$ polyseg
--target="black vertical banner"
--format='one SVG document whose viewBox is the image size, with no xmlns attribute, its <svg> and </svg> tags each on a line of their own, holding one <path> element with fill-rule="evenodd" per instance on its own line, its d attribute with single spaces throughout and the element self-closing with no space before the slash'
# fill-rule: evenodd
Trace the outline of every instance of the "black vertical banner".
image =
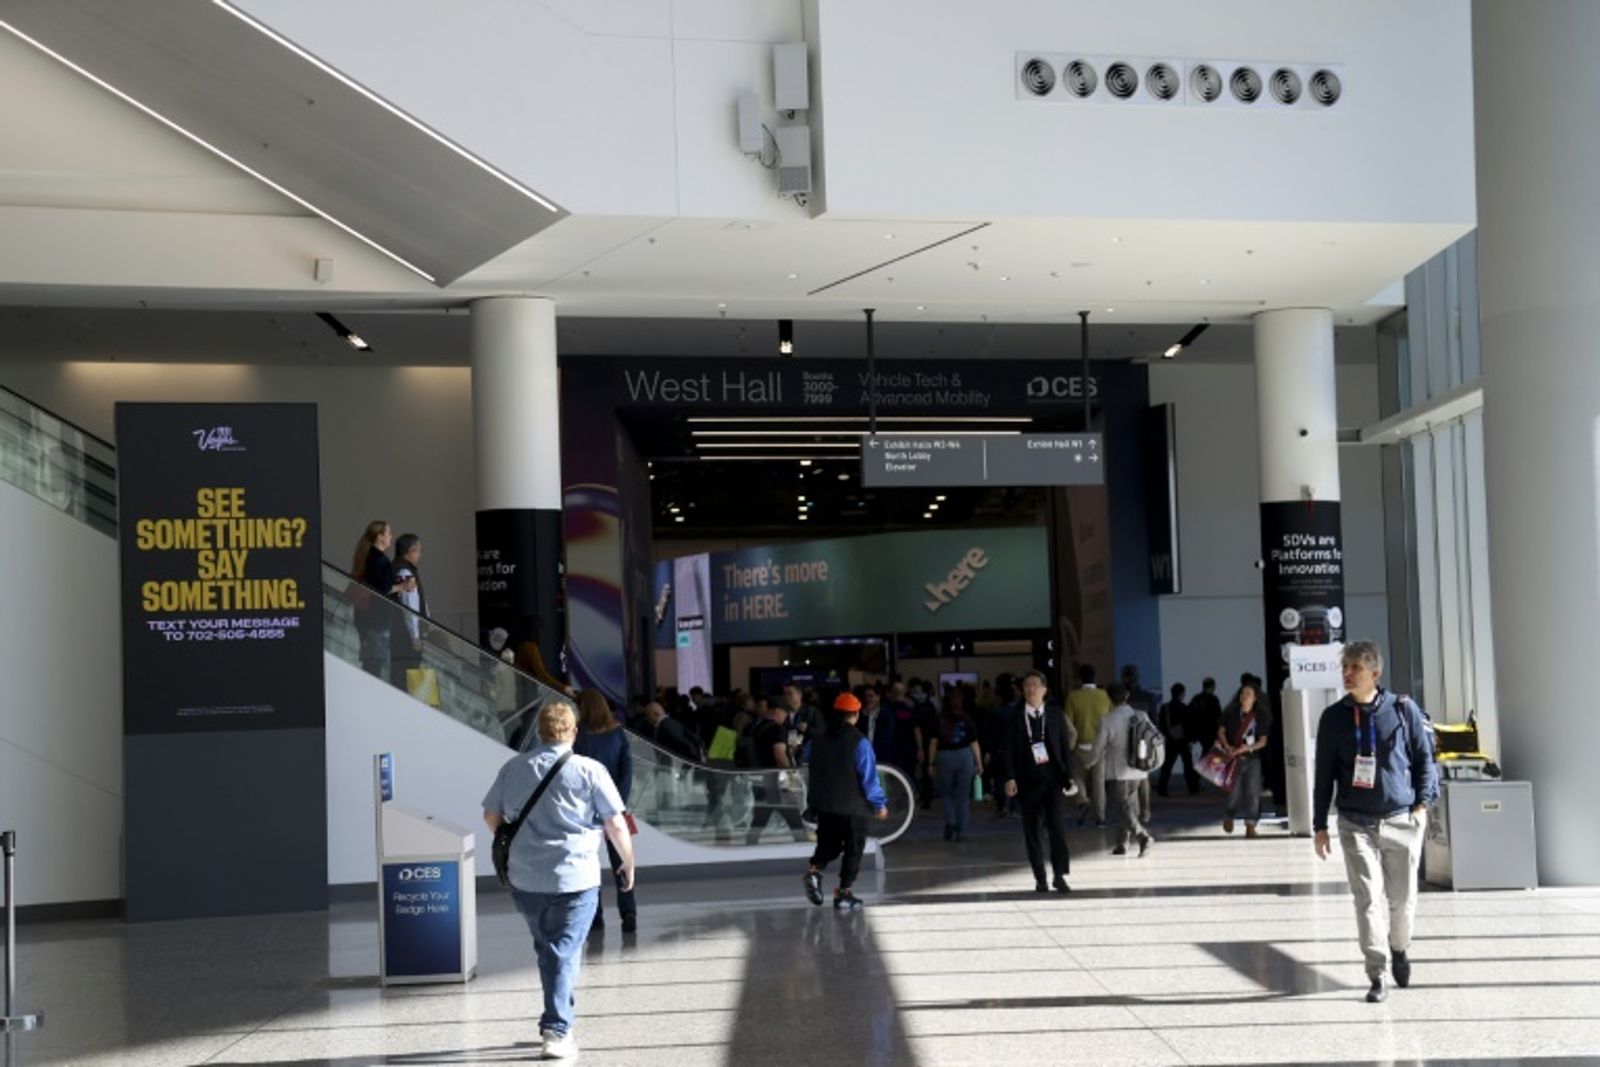
<svg viewBox="0 0 1600 1067">
<path fill-rule="evenodd" d="M 117 405 L 125 780 L 126 912 L 132 921 L 320 909 L 327 901 L 326 806 L 319 473 L 316 406 L 259 404 L 121 404 Z"/>
<path fill-rule="evenodd" d="M 564 677 L 565 639 L 564 599 L 562 593 L 562 512 L 557 509 L 495 509 L 476 513 L 476 534 L 480 644 L 486 648 L 495 648 L 494 630 L 505 631 L 505 647 L 515 649 L 524 641 L 537 641 L 546 669 L 555 677 Z"/>
<path fill-rule="evenodd" d="M 1261 559 L 1263 563 L 1263 599 L 1267 673 L 1267 696 L 1275 711 L 1281 707 L 1280 693 L 1288 676 L 1287 645 L 1310 645 L 1343 642 L 1345 634 L 1341 504 L 1327 501 L 1261 503 Z M 1282 760 L 1281 731 L 1272 731 L 1264 770 L 1276 796 L 1282 797 Z"/>
</svg>

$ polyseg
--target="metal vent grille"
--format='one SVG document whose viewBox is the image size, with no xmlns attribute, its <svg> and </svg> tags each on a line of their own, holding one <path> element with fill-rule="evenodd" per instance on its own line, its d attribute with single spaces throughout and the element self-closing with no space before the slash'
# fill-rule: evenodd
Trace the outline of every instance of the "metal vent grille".
<svg viewBox="0 0 1600 1067">
<path fill-rule="evenodd" d="M 1056 85 L 1056 76 L 1053 66 L 1041 59 L 1035 58 L 1029 60 L 1023 67 L 1021 74 L 1023 86 L 1027 91 L 1036 96 L 1047 96 Z"/>
<path fill-rule="evenodd" d="M 1116 98 L 1126 100 L 1130 98 L 1139 90 L 1139 77 L 1133 67 L 1123 62 L 1117 62 L 1110 65 L 1106 71 L 1105 82 L 1107 90 Z"/>
<path fill-rule="evenodd" d="M 1094 93 L 1099 83 L 1098 75 L 1093 66 L 1081 59 L 1075 59 L 1068 63 L 1063 71 L 1063 84 L 1072 95 L 1079 98 L 1086 98 Z"/>
<path fill-rule="evenodd" d="M 1224 86 L 1223 78 L 1216 68 L 1207 64 L 1199 64 L 1192 69 L 1190 77 L 1191 89 L 1196 98 L 1205 103 L 1215 102 L 1221 97 Z"/>
<path fill-rule="evenodd" d="M 1166 63 L 1157 63 L 1150 66 L 1145 75 L 1145 85 L 1148 92 L 1154 97 L 1160 100 L 1170 100 L 1176 97 L 1182 86 L 1181 78 L 1173 67 Z"/>
<path fill-rule="evenodd" d="M 1269 83 L 1271 95 L 1281 104 L 1292 105 L 1300 100 L 1304 86 L 1298 73 L 1288 68 L 1278 68 L 1272 75 Z"/>
<path fill-rule="evenodd" d="M 1338 102 L 1342 95 L 1342 83 L 1340 77 L 1329 69 L 1319 69 L 1310 78 L 1310 97 L 1318 104 L 1331 107 Z"/>
<path fill-rule="evenodd" d="M 1249 104 L 1254 103 L 1261 95 L 1263 87 L 1261 76 L 1252 67 L 1242 66 L 1235 69 L 1230 78 L 1230 89 L 1235 99 L 1242 103 Z"/>
</svg>

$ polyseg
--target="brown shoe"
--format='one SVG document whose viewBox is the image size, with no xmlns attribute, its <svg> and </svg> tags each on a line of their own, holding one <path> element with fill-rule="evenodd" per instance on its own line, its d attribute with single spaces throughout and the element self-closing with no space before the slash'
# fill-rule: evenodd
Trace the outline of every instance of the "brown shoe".
<svg viewBox="0 0 1600 1067">
<path fill-rule="evenodd" d="M 1245 830 L 1245 838 L 1256 838 L 1259 836 L 1255 823 L 1247 823 Z"/>
<path fill-rule="evenodd" d="M 1225 833 L 1230 834 L 1234 831 L 1234 820 L 1230 817 L 1228 817 L 1223 820 L 1223 829 Z"/>
</svg>

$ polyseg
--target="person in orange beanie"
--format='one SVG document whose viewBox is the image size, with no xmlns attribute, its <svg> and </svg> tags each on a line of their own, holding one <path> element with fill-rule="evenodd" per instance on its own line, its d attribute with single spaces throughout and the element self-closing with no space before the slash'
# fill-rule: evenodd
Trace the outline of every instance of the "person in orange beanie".
<svg viewBox="0 0 1600 1067">
<path fill-rule="evenodd" d="M 823 734 L 813 740 L 808 787 L 808 809 L 816 816 L 817 846 L 804 879 L 806 896 L 813 905 L 823 905 L 822 872 L 834 859 L 842 857 L 840 880 L 833 902 L 836 910 L 858 910 L 863 903 L 851 892 L 865 849 L 869 817 L 887 819 L 887 798 L 878 779 L 876 761 L 870 741 L 856 728 L 862 704 L 855 695 L 844 691 L 834 702 Z"/>
</svg>

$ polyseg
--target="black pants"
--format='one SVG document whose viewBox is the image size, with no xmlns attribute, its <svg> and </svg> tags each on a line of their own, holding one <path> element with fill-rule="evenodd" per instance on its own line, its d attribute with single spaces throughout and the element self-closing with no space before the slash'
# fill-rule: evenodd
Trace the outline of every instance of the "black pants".
<svg viewBox="0 0 1600 1067">
<path fill-rule="evenodd" d="M 824 812 L 818 814 L 817 845 L 810 864 L 820 871 L 836 858 L 842 857 L 840 889 L 850 889 L 859 873 L 867 837 L 868 824 L 865 817 Z"/>
<path fill-rule="evenodd" d="M 1158 791 L 1163 794 L 1167 792 L 1172 770 L 1181 757 L 1184 765 L 1184 777 L 1189 793 L 1193 795 L 1199 791 L 1199 778 L 1194 766 L 1194 758 L 1191 743 L 1186 740 L 1175 740 L 1168 738 L 1166 745 L 1166 755 L 1158 780 Z"/>
<path fill-rule="evenodd" d="M 796 841 L 805 841 L 805 827 L 798 811 L 784 799 L 779 783 L 779 776 L 775 773 L 763 776 L 762 783 L 756 787 L 757 798 L 754 805 L 751 824 L 747 834 L 747 844 L 756 844 L 765 828 L 775 814 L 781 817 L 793 834 Z"/>
<path fill-rule="evenodd" d="M 1055 874 L 1064 876 L 1069 872 L 1070 862 L 1065 832 L 1066 814 L 1061 784 L 1053 784 L 1036 791 L 1021 794 L 1021 820 L 1029 861 L 1037 881 L 1046 881 L 1044 858 L 1047 847 L 1051 866 Z"/>
</svg>

